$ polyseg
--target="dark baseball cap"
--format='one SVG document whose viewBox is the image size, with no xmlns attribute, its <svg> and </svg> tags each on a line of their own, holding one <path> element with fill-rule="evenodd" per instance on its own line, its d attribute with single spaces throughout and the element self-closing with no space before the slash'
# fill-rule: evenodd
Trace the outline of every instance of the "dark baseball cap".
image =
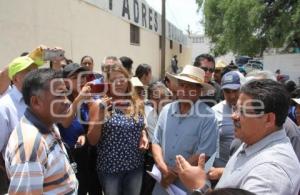
<svg viewBox="0 0 300 195">
<path fill-rule="evenodd" d="M 76 73 L 82 72 L 84 71 L 88 71 L 87 67 L 81 66 L 79 64 L 75 63 L 73 63 L 66 65 L 63 69 L 63 77 L 66 78 L 70 77 Z"/>
<path fill-rule="evenodd" d="M 230 89 L 235 90 L 240 89 L 241 85 L 240 78 L 239 74 L 236 71 L 232 71 L 227 73 L 222 77 L 221 84 L 221 88 L 224 89 Z"/>
</svg>

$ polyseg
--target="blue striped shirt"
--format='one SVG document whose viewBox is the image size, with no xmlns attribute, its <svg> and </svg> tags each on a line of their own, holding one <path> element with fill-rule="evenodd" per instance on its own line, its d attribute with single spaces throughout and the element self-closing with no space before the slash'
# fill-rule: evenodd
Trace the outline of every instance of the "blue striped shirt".
<svg viewBox="0 0 300 195">
<path fill-rule="evenodd" d="M 27 109 L 24 117 L 22 117 L 20 122 L 13 131 L 10 137 L 5 154 L 5 161 L 7 173 L 10 179 L 9 194 L 76 194 L 78 184 L 74 173 L 68 159 L 67 153 L 64 146 L 60 140 L 60 134 L 55 124 L 51 130 L 48 129 Z"/>
</svg>

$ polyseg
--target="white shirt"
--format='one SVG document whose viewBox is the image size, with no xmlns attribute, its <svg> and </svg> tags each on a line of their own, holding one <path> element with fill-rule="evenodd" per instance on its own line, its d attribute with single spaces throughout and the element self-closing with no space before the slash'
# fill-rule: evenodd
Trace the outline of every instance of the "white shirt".
<svg viewBox="0 0 300 195">
<path fill-rule="evenodd" d="M 212 107 L 216 115 L 217 121 L 218 121 L 219 139 L 219 144 L 218 142 L 219 150 L 219 154 L 218 159 L 219 157 L 222 161 L 222 162 L 226 164 L 229 159 L 230 153 L 230 146 L 234 138 L 234 128 L 233 121 L 231 118 L 232 110 L 228 103 L 225 100 Z"/>
<path fill-rule="evenodd" d="M 158 115 L 153 107 L 149 105 L 145 105 L 145 114 L 148 128 L 148 132 L 151 144 L 154 136 L 154 131 L 157 123 L 158 117 Z"/>
<path fill-rule="evenodd" d="M 9 92 L 0 99 L 0 153 L 1 151 L 4 156 L 5 149 L 10 135 L 12 131 L 16 126 L 19 122 L 21 118 L 24 114 L 26 107 L 23 97 L 21 93 L 16 87 L 17 86 L 13 86 Z"/>
</svg>

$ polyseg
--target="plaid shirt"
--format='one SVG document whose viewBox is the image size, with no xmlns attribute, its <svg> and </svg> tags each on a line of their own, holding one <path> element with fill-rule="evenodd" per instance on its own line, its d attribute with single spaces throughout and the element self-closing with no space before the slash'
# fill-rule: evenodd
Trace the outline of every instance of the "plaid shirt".
<svg viewBox="0 0 300 195">
<path fill-rule="evenodd" d="M 75 175 L 69 162 L 65 147 L 60 140 L 59 132 L 56 126 L 54 125 L 52 130 L 47 129 L 27 108 L 24 117 L 21 118 L 20 122 L 11 134 L 7 147 L 5 155 L 5 162 L 8 175 L 10 179 L 9 194 L 76 194 L 78 185 Z"/>
</svg>

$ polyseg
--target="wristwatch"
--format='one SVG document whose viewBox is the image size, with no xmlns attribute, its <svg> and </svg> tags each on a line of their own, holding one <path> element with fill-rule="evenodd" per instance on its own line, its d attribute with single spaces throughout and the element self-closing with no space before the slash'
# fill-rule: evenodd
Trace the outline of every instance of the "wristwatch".
<svg viewBox="0 0 300 195">
<path fill-rule="evenodd" d="M 195 189 L 193 189 L 192 195 L 205 195 L 205 194 L 210 188 L 210 186 L 206 184 L 201 188 Z"/>
</svg>

